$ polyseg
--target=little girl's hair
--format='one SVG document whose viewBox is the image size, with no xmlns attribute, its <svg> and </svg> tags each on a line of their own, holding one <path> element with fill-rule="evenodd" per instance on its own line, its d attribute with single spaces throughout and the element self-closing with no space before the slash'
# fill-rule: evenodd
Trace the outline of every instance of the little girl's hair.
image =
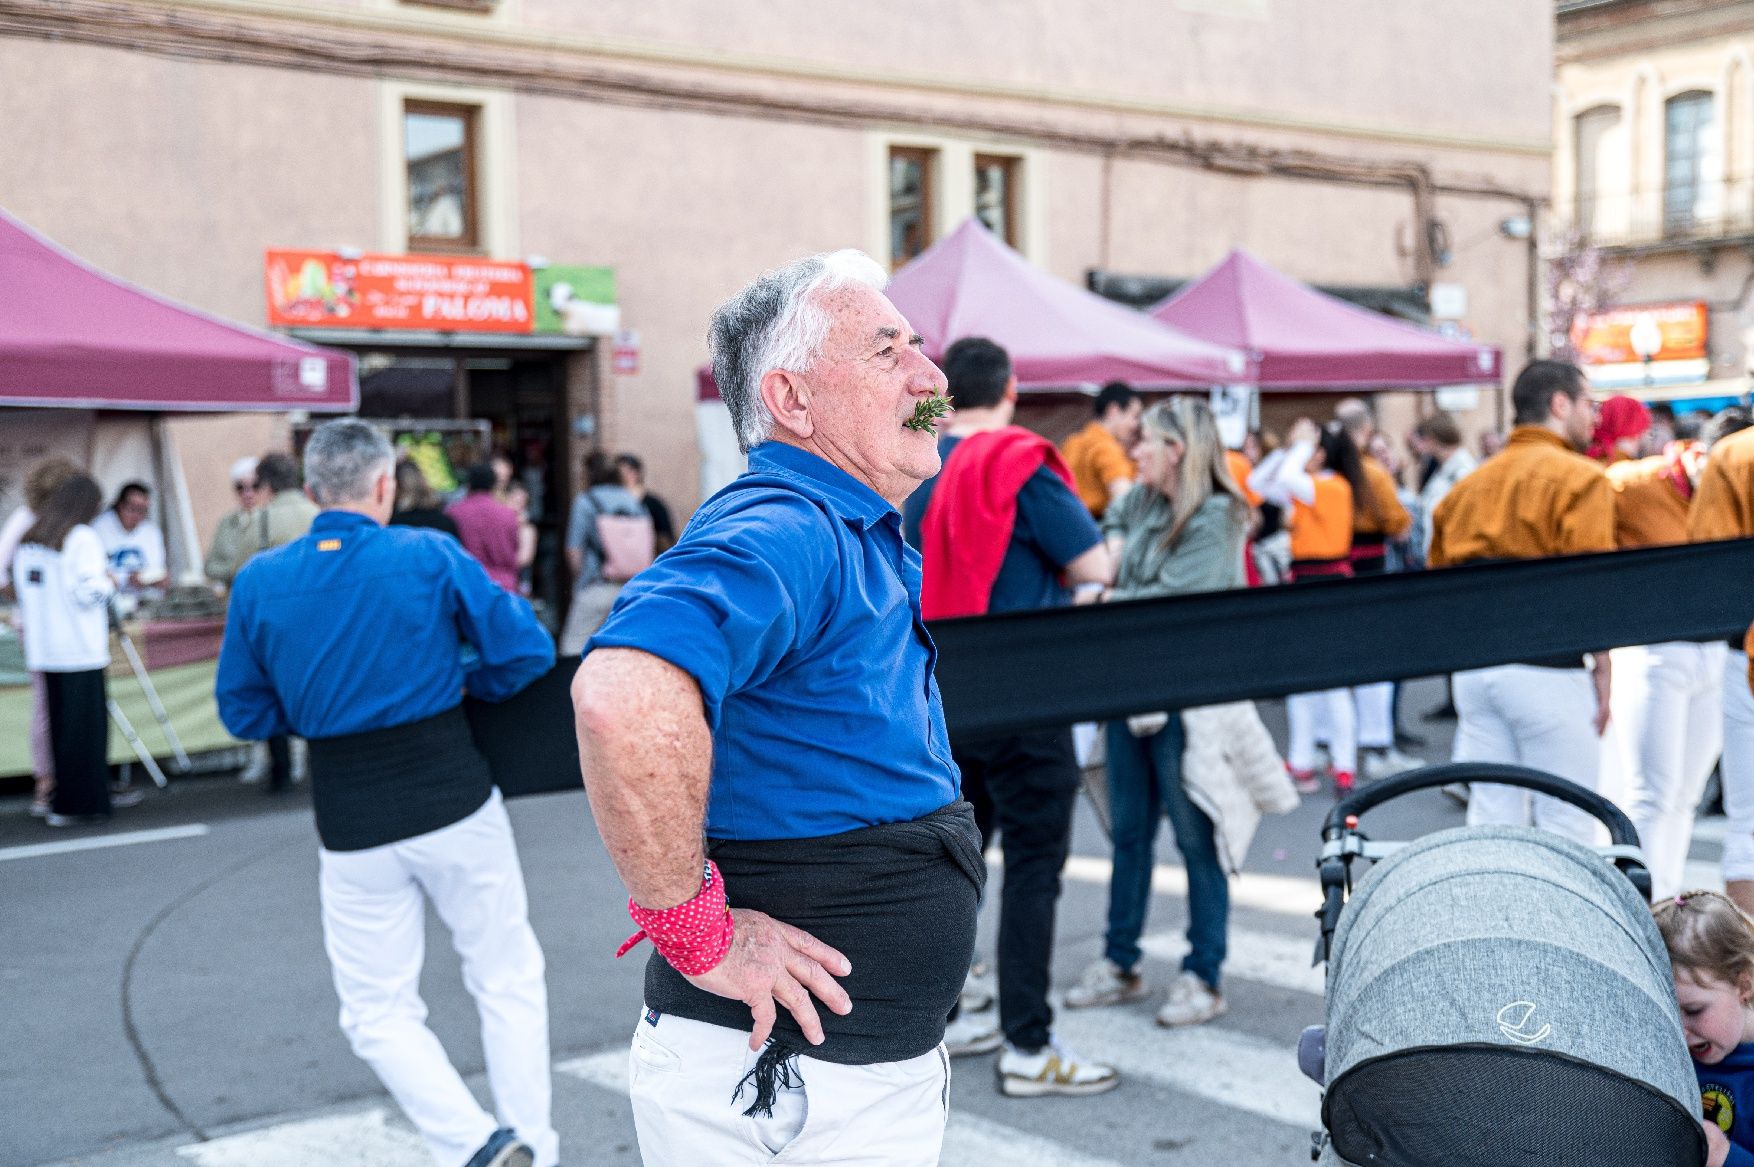
<svg viewBox="0 0 1754 1167">
<path fill-rule="evenodd" d="M 1738 986 L 1754 979 L 1754 923 L 1725 895 L 1710 891 L 1689 891 L 1653 904 L 1653 914 L 1676 971 L 1687 971 L 1696 979 L 1711 979 Z"/>
</svg>

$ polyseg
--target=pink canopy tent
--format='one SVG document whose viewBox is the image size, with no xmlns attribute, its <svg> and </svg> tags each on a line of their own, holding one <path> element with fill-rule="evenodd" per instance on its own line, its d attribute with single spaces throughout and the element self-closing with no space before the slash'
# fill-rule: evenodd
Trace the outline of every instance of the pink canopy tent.
<svg viewBox="0 0 1754 1167">
<path fill-rule="evenodd" d="M 1258 384 L 1263 388 L 1350 389 L 1426 387 L 1499 381 L 1502 358 L 1499 348 L 1452 340 L 1360 308 L 1287 277 L 1239 247 L 1211 271 L 1147 311 L 1152 318 L 1198 336 L 1245 350 L 1258 364 Z"/>
<path fill-rule="evenodd" d="M 1144 387 L 1183 387 L 1248 381 L 1252 368 L 1242 352 L 1156 323 L 1143 315 L 1065 282 L 1032 265 L 972 217 L 899 271 L 886 289 L 887 296 L 925 339 L 928 354 L 936 360 L 955 339 L 983 336 L 1007 348 L 1022 388 L 1071 387 L 1120 379 Z"/>
<path fill-rule="evenodd" d="M 225 321 L 169 301 L 97 270 L 0 211 L 0 405 L 162 411 L 350 411 L 358 406 L 358 384 L 353 356 Z"/>
</svg>

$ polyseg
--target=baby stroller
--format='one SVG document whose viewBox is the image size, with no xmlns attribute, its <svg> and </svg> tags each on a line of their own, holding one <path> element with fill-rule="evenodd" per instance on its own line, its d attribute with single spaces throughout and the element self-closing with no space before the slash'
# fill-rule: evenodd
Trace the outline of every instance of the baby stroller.
<svg viewBox="0 0 1754 1167">
<path fill-rule="evenodd" d="M 1697 1085 L 1681 1030 L 1667 955 L 1648 908 L 1649 879 L 1631 822 L 1605 798 L 1556 777 L 1517 766 L 1460 764 L 1426 768 L 1366 787 L 1335 805 L 1325 821 L 1320 871 L 1324 894 L 1317 959 L 1327 959 L 1326 1026 L 1306 1031 L 1298 1053 L 1305 1072 L 1323 1085 L 1322 1132 L 1315 1133 L 1312 1159 L 1339 1167 L 1700 1167 L 1706 1156 Z M 1369 842 L 1359 825 L 1366 812 L 1403 795 L 1452 782 L 1511 784 L 1564 800 L 1592 814 L 1608 828 L 1612 845 L 1600 851 L 1534 828 L 1470 827 L 1444 830 L 1406 844 Z M 1354 886 L 1354 863 L 1376 861 Z"/>
</svg>

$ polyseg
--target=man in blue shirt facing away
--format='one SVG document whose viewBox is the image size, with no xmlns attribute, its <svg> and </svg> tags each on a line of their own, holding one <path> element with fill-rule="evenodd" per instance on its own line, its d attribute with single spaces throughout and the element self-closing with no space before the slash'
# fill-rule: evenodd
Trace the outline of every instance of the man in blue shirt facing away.
<svg viewBox="0 0 1754 1167">
<path fill-rule="evenodd" d="M 752 1161 L 750 1139 L 793 1164 L 849 1161 L 936 1163 L 946 1115 L 948 1065 L 940 1039 L 968 967 L 984 869 L 971 810 L 960 798 L 920 605 L 919 557 L 901 540 L 899 503 L 940 465 L 931 424 L 915 415 L 944 385 L 909 324 L 880 292 L 888 277 L 867 255 L 845 251 L 798 261 L 756 280 L 716 312 L 709 332 L 716 378 L 750 460 L 749 470 L 698 510 L 679 543 L 627 586 L 588 649 L 573 687 L 584 775 L 598 828 L 631 896 L 630 912 L 656 949 L 646 965 L 645 1010 L 635 1026 L 631 1091 L 642 1156 L 648 1167 Z"/>
<path fill-rule="evenodd" d="M 307 488 L 322 510 L 304 538 L 255 556 L 235 578 L 215 690 L 221 718 L 234 736 L 254 740 L 292 732 L 306 738 L 320 851 L 322 921 L 345 1033 L 422 1134 L 438 1167 L 555 1167 L 559 1144 L 550 1119 L 549 1049 L 543 956 L 528 922 L 524 885 L 506 811 L 461 711 L 462 694 L 503 701 L 553 667 L 554 647 L 526 601 L 494 583 L 453 538 L 425 529 L 386 526 L 394 501 L 393 450 L 377 429 L 353 419 L 327 423 L 312 435 L 304 457 Z M 449 926 L 479 1010 L 488 1076 L 505 1129 L 477 1103 L 427 1026 L 419 991 L 426 897 Z"/>
<path fill-rule="evenodd" d="M 990 340 L 971 336 L 952 343 L 943 360 L 956 416 L 939 443 L 943 472 L 907 503 L 910 514 L 925 495 L 919 518 L 927 617 L 1028 610 L 1066 605 L 1075 586 L 1092 598 L 1114 579 L 1113 559 L 1056 449 L 1045 438 L 1013 424 L 1017 382 L 1006 350 Z M 996 1067 L 1001 1092 L 1011 1096 L 1088 1095 L 1114 1089 L 1121 1079 L 1112 1067 L 1080 1058 L 1053 1039 L 1049 993 L 1056 912 L 1080 777 L 1069 726 L 954 743 L 965 792 L 981 817 L 984 844 L 996 825 L 1005 858 L 997 949 L 999 1027 L 983 1012 L 957 1015 L 946 1038 L 953 1055 L 981 1053 L 1006 1045 Z"/>
</svg>

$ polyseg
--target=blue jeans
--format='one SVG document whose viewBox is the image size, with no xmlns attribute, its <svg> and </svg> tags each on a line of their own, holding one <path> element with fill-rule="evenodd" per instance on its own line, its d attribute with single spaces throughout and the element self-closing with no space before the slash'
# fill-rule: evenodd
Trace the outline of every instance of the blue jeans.
<svg viewBox="0 0 1754 1167">
<path fill-rule="evenodd" d="M 1134 738 L 1123 719 L 1107 723 L 1107 765 L 1114 856 L 1105 955 L 1121 969 L 1134 969 L 1142 959 L 1140 940 L 1149 904 L 1156 835 L 1160 816 L 1167 814 L 1187 872 L 1190 951 L 1181 965 L 1216 991 L 1227 946 L 1228 884 L 1217 853 L 1213 825 L 1209 817 L 1189 800 L 1181 779 L 1181 760 L 1186 736 L 1179 713 L 1172 712 L 1167 726 L 1148 738 Z"/>
</svg>

